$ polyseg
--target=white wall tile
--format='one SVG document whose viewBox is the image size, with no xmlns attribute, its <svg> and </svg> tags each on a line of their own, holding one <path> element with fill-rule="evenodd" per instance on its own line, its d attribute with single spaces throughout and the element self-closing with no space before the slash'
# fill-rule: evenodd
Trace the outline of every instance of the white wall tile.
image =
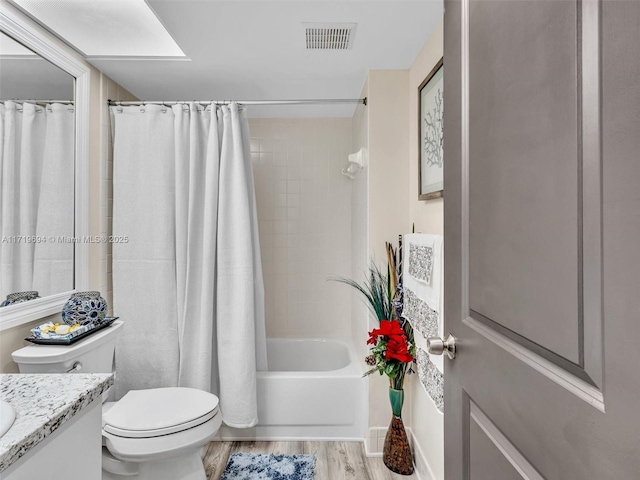
<svg viewBox="0 0 640 480">
<path fill-rule="evenodd" d="M 286 193 L 287 191 L 287 180 L 282 178 L 276 177 L 275 183 L 274 186 L 274 192 L 277 193 Z"/>
<path fill-rule="evenodd" d="M 300 180 L 287 180 L 287 193 L 300 193 Z"/>
<path fill-rule="evenodd" d="M 351 183 L 340 174 L 352 144 L 351 119 L 330 119 L 250 119 L 250 126 L 252 151 L 260 154 L 258 160 L 253 162 L 258 206 L 265 286 L 266 299 L 267 331 L 269 336 L 337 336 L 348 337 L 351 330 L 350 322 L 336 312 L 350 312 L 351 297 L 347 288 L 327 281 L 328 276 L 351 276 L 351 214 Z M 265 227 L 268 211 L 272 211 L 269 230 Z"/>
<path fill-rule="evenodd" d="M 273 223 L 273 230 L 272 234 L 286 234 L 287 232 L 288 227 L 287 225 L 287 221 L 283 220 L 274 220 Z M 286 201 L 286 195 L 284 198 L 285 198 Z M 262 238 L 261 236 L 261 240 L 262 242 Z"/>
<path fill-rule="evenodd" d="M 274 164 L 277 166 L 286 166 L 287 164 L 287 155 L 286 151 L 284 152 L 279 151 L 274 153 Z"/>
</svg>

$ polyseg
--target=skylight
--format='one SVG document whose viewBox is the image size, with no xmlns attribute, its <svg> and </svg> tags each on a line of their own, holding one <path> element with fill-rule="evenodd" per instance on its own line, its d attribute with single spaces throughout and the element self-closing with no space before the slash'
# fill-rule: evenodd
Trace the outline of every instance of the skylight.
<svg viewBox="0 0 640 480">
<path fill-rule="evenodd" d="M 120 57 L 124 56 L 143 57 L 185 57 L 183 52 L 144 0 L 10 0 L 15 4 L 85 55 L 89 57 Z"/>
</svg>

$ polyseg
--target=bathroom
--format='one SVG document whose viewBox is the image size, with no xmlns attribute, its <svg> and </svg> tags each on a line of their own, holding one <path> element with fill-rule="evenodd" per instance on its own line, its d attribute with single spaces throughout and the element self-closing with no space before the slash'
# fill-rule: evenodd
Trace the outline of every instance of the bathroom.
<svg viewBox="0 0 640 480">
<path fill-rule="evenodd" d="M 624 108 L 616 96 L 597 98 L 640 72 L 635 60 L 624 71 L 613 59 L 619 50 L 637 54 L 639 10 L 626 0 L 605 8 L 597 1 L 558 2 L 540 9 L 523 2 L 479 2 L 475 0 L 277 1 L 79 0 L 71 1 L 0 0 L 0 99 L 5 143 L 10 108 L 19 116 L 49 114 L 68 135 L 58 156 L 46 139 L 33 150 L 46 152 L 35 207 L 28 191 L 2 179 L 2 232 L 0 300 L 17 291 L 38 290 L 38 298 L 0 308 L 0 401 L 0 478 L 131 479 L 218 480 L 272 478 L 291 480 L 384 479 L 459 480 L 463 463 L 480 478 L 626 478 L 640 467 L 628 454 L 640 446 L 629 403 L 633 387 L 604 389 L 604 379 L 622 377 L 637 387 L 637 376 L 610 356 L 613 333 L 640 333 L 627 319 L 637 303 L 624 280 L 639 256 L 626 241 L 639 221 L 619 204 L 634 200 L 623 179 L 640 175 L 637 167 L 617 160 L 632 151 L 640 97 L 633 90 Z M 404 385 L 370 370 L 370 332 L 395 315 L 376 317 L 349 280 L 365 286 L 373 264 L 390 283 L 393 271 L 404 283 L 404 313 L 396 319 L 410 330 L 410 361 L 401 364 Z M 76 292 L 99 292 L 105 326 L 70 345 L 34 345 L 24 340 L 43 324 L 72 336 L 62 316 Z M 411 305 L 413 255 L 427 244 L 435 256 L 432 276 L 438 321 Z M 40 401 L 61 404 L 37 428 L 27 422 L 27 411 Z M 560 420 L 535 394 L 543 391 L 555 404 L 575 409 L 575 423 Z M 438 117 L 437 160 L 426 160 L 432 102 Z M 567 451 L 589 452 L 587 435 L 608 446 L 586 463 L 574 459 Z M 74 467 L 56 465 L 59 451 L 71 442 L 80 450 Z M 612 449 L 617 477 L 602 476 L 602 457 Z M 558 311 L 536 328 L 541 297 Z M 28 244 L 34 271 L 27 281 L 20 245 Z M 67 354 L 100 352 L 100 368 Z M 3 172 L 35 173 L 4 158 Z M 628 129 L 615 122 L 609 102 L 627 117 Z M 564 439 L 552 422 L 572 429 L 574 438 Z M 551 141 L 535 149 L 524 133 Z M 531 170 L 523 151 L 546 167 Z M 534 441 L 547 433 L 553 439 L 547 449 Z M 580 152 L 580 167 L 563 160 Z M 537 39 L 530 52 L 519 39 Z M 399 294 L 389 286 L 389 309 Z M 213 158 L 220 164 L 214 171 L 203 166 Z M 442 124 L 442 81 L 447 109 Z M 534 110 L 531 121 L 515 112 Z M 523 74 L 533 63 L 539 76 Z M 583 52 L 573 57 L 577 37 Z M 447 160 L 442 179 L 442 146 Z M 13 401 L 11 421 L 3 420 Z"/>
<path fill-rule="evenodd" d="M 420 13 L 412 34 L 405 40 L 411 48 L 402 61 L 403 68 L 368 70 L 379 45 L 359 51 L 377 23 L 358 24 L 352 40 L 354 52 L 306 52 L 311 60 L 324 62 L 325 68 L 339 69 L 355 55 L 366 57 L 329 90 L 322 78 L 308 80 L 314 84 L 302 90 L 291 82 L 278 86 L 287 71 L 269 73 L 277 80 L 262 79 L 265 86 L 235 92 L 213 87 L 193 94 L 184 87 L 148 93 L 133 86 L 140 74 L 129 72 L 130 83 L 117 83 L 107 75 L 109 61 L 125 72 L 130 69 L 131 60 L 88 60 L 103 70 L 91 69 L 92 88 L 98 91 L 89 93 L 89 170 L 89 211 L 90 235 L 133 235 L 131 231 L 113 232 L 113 197 L 118 188 L 113 183 L 113 141 L 108 100 L 152 100 L 229 99 L 368 98 L 368 104 L 247 106 L 265 296 L 264 303 L 267 338 L 282 339 L 335 339 L 335 353 L 312 355 L 313 343 L 302 346 L 301 358 L 291 359 L 293 346 L 275 347 L 269 354 L 270 369 L 278 360 L 286 372 L 258 373 L 258 389 L 267 381 L 272 391 L 299 391 L 294 405 L 284 403 L 281 397 L 259 399 L 258 426 L 248 430 L 222 427 L 218 435 L 227 440 L 301 439 L 354 441 L 361 446 L 357 457 L 368 455 L 381 464 L 382 443 L 391 415 L 383 377 L 364 378 L 367 332 L 375 326 L 362 302 L 345 285 L 328 280 L 332 277 L 346 277 L 363 280 L 370 258 L 384 259 L 384 241 L 395 241 L 400 233 L 408 233 L 412 221 L 421 232 L 442 233 L 442 198 L 420 203 L 417 199 L 417 170 L 410 175 L 409 155 L 417 138 L 410 138 L 414 97 L 412 93 L 442 56 L 442 3 L 422 5 L 409 1 L 401 14 L 406 17 Z M 112 250 L 119 247 L 114 243 L 79 243 L 88 261 L 86 289 L 100 291 L 110 308 L 113 304 Z M 404 419 L 411 432 L 412 405 L 429 409 L 435 426 L 418 430 L 426 446 L 441 434 L 443 419 L 416 379 L 408 385 Z M 2 331 L 2 372 L 18 371 L 10 353 L 22 346 L 31 328 L 47 319 L 39 318 Z M 301 22 L 319 15 L 351 20 L 368 13 L 354 5 L 346 14 L 334 6 L 322 15 L 313 11 L 312 1 L 293 16 L 279 21 L 295 35 L 302 35 Z M 348 165 L 348 156 L 362 149 L 365 154 L 364 167 L 351 179 L 341 173 Z M 399 193 L 379 204 L 368 194 L 385 184 Z M 166 61 L 167 74 L 180 76 L 186 61 Z M 340 346 L 348 347 L 345 365 L 323 367 L 322 363 L 337 360 Z M 228 2 L 212 3 L 202 15 L 216 18 L 217 9 L 233 7 Z M 392 6 L 383 5 L 368 12 L 381 22 Z M 153 8 L 166 25 L 178 6 L 162 15 L 160 5 Z M 41 98 L 65 98 L 66 92 L 42 92 Z M 271 61 L 284 69 L 291 59 L 283 55 Z M 304 36 L 294 39 L 303 43 L 291 47 L 291 54 L 299 55 L 304 43 Z M 116 309 L 109 312 L 128 323 L 115 298 Z M 326 379 L 326 370 L 340 371 L 343 378 Z M 141 68 L 156 68 L 157 60 L 140 61 Z M 301 362 L 315 363 L 301 379 Z M 198 55 L 195 45 L 181 45 L 191 56 Z M 33 98 L 33 95 L 8 95 L 8 98 Z M 428 452 L 437 459 L 439 454 L 429 447 Z M 389 132 L 384 137 L 372 129 Z M 92 174 L 99 188 L 92 188 Z M 343 398 L 338 409 L 335 398 Z M 198 14 L 195 5 L 189 15 Z M 418 410 L 419 422 L 425 414 Z"/>
</svg>

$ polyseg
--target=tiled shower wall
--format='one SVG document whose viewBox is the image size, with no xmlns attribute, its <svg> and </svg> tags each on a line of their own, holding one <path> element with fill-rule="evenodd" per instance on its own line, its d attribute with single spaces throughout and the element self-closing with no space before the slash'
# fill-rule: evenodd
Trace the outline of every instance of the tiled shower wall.
<svg viewBox="0 0 640 480">
<path fill-rule="evenodd" d="M 351 332 L 351 293 L 348 286 L 327 280 L 336 276 L 351 277 L 351 181 L 340 173 L 346 165 L 352 142 L 351 118 L 297 119 L 250 119 L 251 151 L 255 181 L 265 292 L 266 324 L 268 337 L 349 337 Z"/>
</svg>

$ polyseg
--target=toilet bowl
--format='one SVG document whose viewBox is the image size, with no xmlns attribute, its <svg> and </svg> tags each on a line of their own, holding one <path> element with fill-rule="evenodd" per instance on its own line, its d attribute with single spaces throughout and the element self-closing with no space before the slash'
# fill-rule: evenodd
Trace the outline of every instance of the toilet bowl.
<svg viewBox="0 0 640 480">
<path fill-rule="evenodd" d="M 196 389 L 179 387 L 130 390 L 118 401 L 102 403 L 102 480 L 207 480 L 200 454 L 201 449 L 216 435 L 221 423 L 218 398 L 213 394 Z M 123 321 L 115 321 L 112 326 L 94 334 L 82 341 L 68 346 L 50 345 L 32 345 L 13 352 L 12 356 L 21 373 L 65 373 L 71 370 L 86 373 L 111 373 L 116 336 L 123 325 Z M 104 394 L 103 402 L 108 398 Z"/>
</svg>

